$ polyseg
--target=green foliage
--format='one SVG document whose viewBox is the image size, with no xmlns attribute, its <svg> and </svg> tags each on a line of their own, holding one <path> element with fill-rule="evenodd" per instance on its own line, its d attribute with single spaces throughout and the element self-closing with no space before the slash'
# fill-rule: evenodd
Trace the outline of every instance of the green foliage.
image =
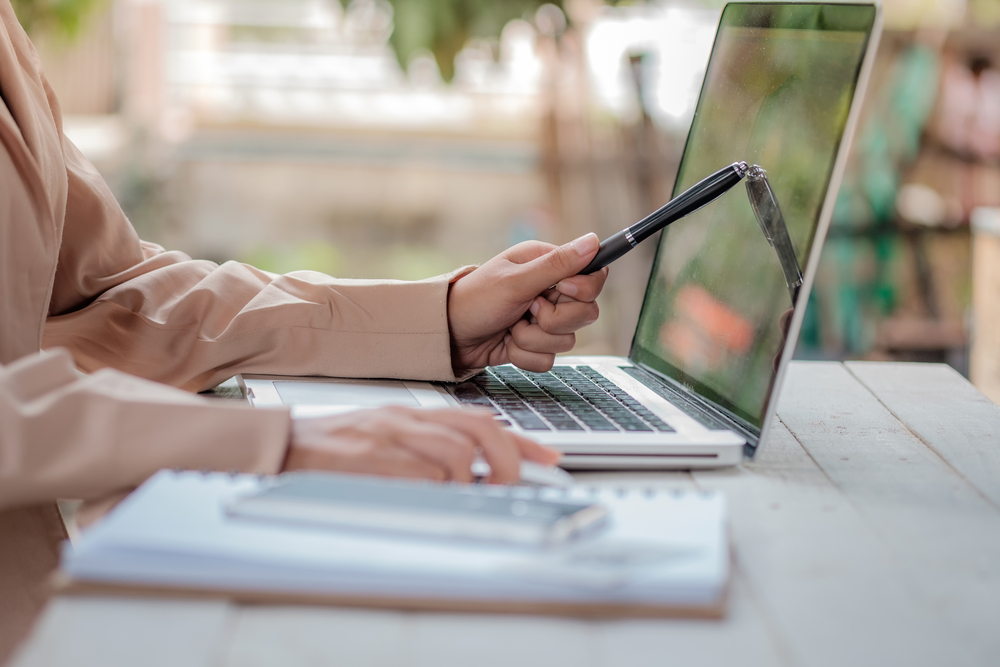
<svg viewBox="0 0 1000 667">
<path fill-rule="evenodd" d="M 59 34 L 65 37 L 74 37 L 78 33 L 84 18 L 96 7 L 102 4 L 106 0 L 12 0 L 12 6 L 23 28 L 30 34 L 36 34 L 40 32 L 51 32 Z"/>
<path fill-rule="evenodd" d="M 239 259 L 263 270 L 278 273 L 283 273 L 303 269 L 318 271 L 332 275 L 343 275 L 344 263 L 344 256 L 333 244 L 318 240 L 310 242 L 260 246 Z"/>
<path fill-rule="evenodd" d="M 389 0 L 394 10 L 394 28 L 391 39 L 391 43 L 400 62 L 405 66 L 412 54 L 417 50 L 426 49 L 433 53 L 444 78 L 449 81 L 454 73 L 454 58 L 470 37 L 495 38 L 499 36 L 504 25 L 510 20 L 524 17 L 530 19 L 541 5 L 546 4 L 546 0 Z M 562 6 L 561 0 L 550 3 Z"/>
<path fill-rule="evenodd" d="M 452 256 L 446 252 L 427 244 L 397 243 L 381 244 L 377 246 L 354 246 L 349 254 L 344 254 L 335 243 L 319 240 L 302 242 L 277 243 L 258 247 L 240 256 L 240 260 L 264 270 L 279 273 L 308 269 L 344 278 L 385 278 L 405 280 L 418 280 L 450 271 L 462 263 L 463 258 Z"/>
</svg>

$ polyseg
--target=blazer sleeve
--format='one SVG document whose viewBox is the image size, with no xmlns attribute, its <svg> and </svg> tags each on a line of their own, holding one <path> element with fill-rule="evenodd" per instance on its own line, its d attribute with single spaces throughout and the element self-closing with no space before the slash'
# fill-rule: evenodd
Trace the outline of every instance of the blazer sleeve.
<svg viewBox="0 0 1000 667">
<path fill-rule="evenodd" d="M 81 369 L 90 372 L 109 366 L 137 376 L 195 391 L 206 389 L 239 372 L 454 381 L 446 308 L 449 284 L 468 269 L 418 282 L 337 279 L 307 270 L 278 276 L 238 262 L 217 263 L 199 261 L 140 240 L 98 173 L 68 140 L 64 142 L 69 188 L 62 248 L 42 347 L 67 347 Z"/>
<path fill-rule="evenodd" d="M 185 392 L 107 369 L 82 377 L 75 371 L 72 356 L 65 350 L 54 350 L 28 356 L 0 369 L 0 508 L 63 497 L 91 499 L 134 487 L 163 467 L 275 474 L 281 467 L 289 437 L 290 417 L 286 410 L 264 410 L 207 400 Z"/>
</svg>

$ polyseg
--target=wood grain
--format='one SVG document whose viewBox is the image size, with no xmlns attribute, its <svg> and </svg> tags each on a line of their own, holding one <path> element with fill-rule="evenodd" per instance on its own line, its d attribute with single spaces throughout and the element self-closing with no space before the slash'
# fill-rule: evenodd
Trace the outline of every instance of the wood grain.
<svg viewBox="0 0 1000 667">
<path fill-rule="evenodd" d="M 938 615 L 926 606 L 908 579 L 899 572 L 894 554 L 885 547 L 877 532 L 842 492 L 838 490 L 781 423 L 775 426 L 756 460 L 740 470 L 701 471 L 693 474 L 700 487 L 724 491 L 728 496 L 737 572 L 746 579 L 764 619 L 764 626 L 771 631 L 791 664 L 825 666 L 974 664 L 974 656 L 962 656 L 962 650 L 952 646 L 959 637 L 941 632 Z"/>
<path fill-rule="evenodd" d="M 311 607 L 253 605 L 237 607 L 238 612 L 234 615 L 232 633 L 220 662 L 222 667 L 306 666 L 355 665 L 398 665 L 409 664 L 404 658 L 403 627 L 409 615 L 397 612 Z"/>
<path fill-rule="evenodd" d="M 227 603 L 219 601 L 108 598 L 95 596 L 87 598 L 56 598 L 51 603 L 22 653 L 11 662 L 11 667 L 50 667 L 56 665 L 72 665 L 76 667 L 105 667 L 112 665 L 152 667 L 213 667 L 218 655 L 229 639 L 228 626 L 234 607 Z"/>
<path fill-rule="evenodd" d="M 593 641 L 589 645 L 594 651 L 591 664 L 609 666 L 667 665 L 709 667 L 776 667 L 794 664 L 771 629 L 765 613 L 751 593 L 742 572 L 736 572 L 733 579 L 728 612 L 725 618 L 718 621 L 701 621 L 688 619 L 671 621 L 628 620 L 604 622 L 592 626 Z"/>
<path fill-rule="evenodd" d="M 827 477 L 874 530 L 899 575 L 906 579 L 920 607 L 934 614 L 941 622 L 932 636 L 953 653 L 947 664 L 1000 664 L 1000 635 L 995 631 L 1000 614 L 1000 512 L 978 490 L 894 416 L 840 363 L 799 363 L 792 366 L 778 410 L 779 417 Z M 955 400 L 942 392 L 939 407 L 946 414 L 956 407 Z M 914 629 L 911 641 L 921 642 L 920 631 Z M 891 618 L 886 618 L 882 625 L 891 625 Z"/>
<path fill-rule="evenodd" d="M 950 367 L 942 364 L 847 362 L 846 366 L 896 418 L 903 423 L 924 443 L 1000 509 L 1000 408 Z"/>
</svg>

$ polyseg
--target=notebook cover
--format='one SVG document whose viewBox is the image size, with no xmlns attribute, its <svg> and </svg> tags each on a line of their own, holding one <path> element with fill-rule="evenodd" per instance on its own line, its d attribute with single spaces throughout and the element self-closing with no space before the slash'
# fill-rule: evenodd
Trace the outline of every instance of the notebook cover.
<svg viewBox="0 0 1000 667">
<path fill-rule="evenodd" d="M 728 586 L 715 604 L 708 606 L 662 606 L 610 603 L 587 603 L 583 604 L 430 598 L 417 598 L 340 595 L 336 594 L 213 589 L 174 586 L 128 585 L 74 580 L 60 570 L 53 575 L 52 582 L 54 593 L 73 596 L 106 595 L 129 597 L 154 597 L 200 599 L 223 599 L 245 605 L 284 605 L 288 604 L 349 607 L 407 611 L 488 613 L 493 614 L 518 614 L 588 618 L 675 618 L 720 619 L 725 616 Z"/>
</svg>

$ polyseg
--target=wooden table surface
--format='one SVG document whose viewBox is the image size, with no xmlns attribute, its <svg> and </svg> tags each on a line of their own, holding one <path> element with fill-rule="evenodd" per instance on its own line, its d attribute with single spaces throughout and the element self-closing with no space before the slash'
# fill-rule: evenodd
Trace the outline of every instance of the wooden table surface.
<svg viewBox="0 0 1000 667">
<path fill-rule="evenodd" d="M 1000 409 L 952 369 L 942 365 L 796 362 L 792 365 L 778 409 L 780 420 L 757 459 L 738 468 L 699 472 L 580 474 L 588 483 L 721 489 L 729 498 L 734 567 L 728 613 L 724 620 L 581 620 L 544 617 L 392 612 L 313 607 L 237 606 L 225 602 L 92 597 L 55 599 L 15 663 L 16 667 L 72 665 L 296 666 L 301 665 L 463 665 L 510 667 L 628 665 L 827 665 L 839 667 L 866 665 L 1000 665 Z"/>
</svg>

